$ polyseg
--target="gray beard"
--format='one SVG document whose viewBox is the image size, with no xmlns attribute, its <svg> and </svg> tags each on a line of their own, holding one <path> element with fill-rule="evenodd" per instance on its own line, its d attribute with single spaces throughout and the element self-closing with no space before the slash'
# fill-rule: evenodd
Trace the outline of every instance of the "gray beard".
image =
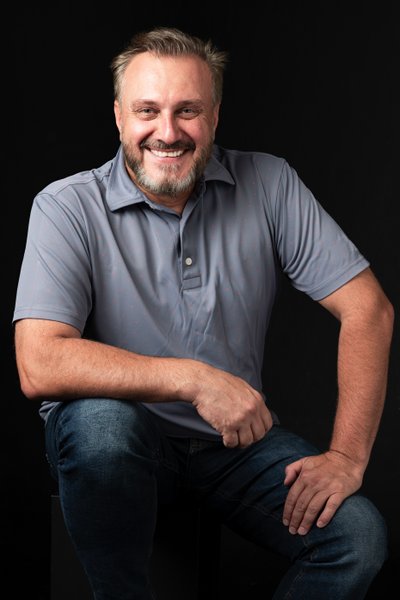
<svg viewBox="0 0 400 600">
<path fill-rule="evenodd" d="M 176 174 L 176 170 L 172 165 L 164 167 L 165 175 L 161 181 L 156 181 L 148 176 L 142 166 L 141 162 L 134 155 L 129 146 L 129 145 L 122 143 L 126 162 L 133 173 L 137 184 L 143 189 L 155 195 L 166 196 L 173 198 L 178 197 L 181 193 L 189 192 L 194 188 L 195 184 L 202 174 L 211 155 L 213 146 L 213 141 L 211 141 L 208 146 L 201 151 L 200 155 L 195 161 L 189 173 L 182 179 L 177 179 Z"/>
</svg>

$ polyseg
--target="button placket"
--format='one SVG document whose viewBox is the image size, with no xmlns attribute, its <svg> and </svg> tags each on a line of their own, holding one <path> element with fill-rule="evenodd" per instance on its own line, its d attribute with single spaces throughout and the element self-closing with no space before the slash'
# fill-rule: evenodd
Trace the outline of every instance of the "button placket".
<svg viewBox="0 0 400 600">
<path fill-rule="evenodd" d="M 198 264 L 194 255 L 192 244 L 187 244 L 188 236 L 188 232 L 186 232 L 181 234 L 182 252 L 182 286 L 184 290 L 196 288 L 201 286 L 201 278 Z"/>
<path fill-rule="evenodd" d="M 185 290 L 196 288 L 201 286 L 201 276 L 196 248 L 197 250 L 198 245 L 197 238 L 199 234 L 198 227 L 198 215 L 195 209 L 198 204 L 199 198 L 195 198 L 189 201 L 180 224 L 181 230 L 180 237 L 181 241 L 182 289 Z"/>
</svg>

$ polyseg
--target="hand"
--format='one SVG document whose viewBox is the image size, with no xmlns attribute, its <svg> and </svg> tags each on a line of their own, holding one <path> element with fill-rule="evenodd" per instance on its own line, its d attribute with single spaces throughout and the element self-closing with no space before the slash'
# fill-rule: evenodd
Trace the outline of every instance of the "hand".
<svg viewBox="0 0 400 600">
<path fill-rule="evenodd" d="M 317 527 L 323 527 L 327 525 L 345 498 L 356 492 L 360 488 L 362 480 L 359 470 L 351 459 L 335 451 L 329 451 L 320 455 L 303 458 L 287 466 L 284 484 L 291 487 L 285 503 L 283 515 L 283 523 L 289 527 L 290 533 L 303 535 L 307 533 L 316 520 Z"/>
<path fill-rule="evenodd" d="M 197 372 L 194 377 L 195 385 L 192 402 L 200 415 L 222 435 L 224 445 L 231 448 L 239 446 L 243 448 L 263 438 L 272 426 L 272 418 L 270 412 L 266 406 L 263 396 L 242 379 L 224 371 L 215 368 L 203 363 L 196 363 Z"/>
</svg>

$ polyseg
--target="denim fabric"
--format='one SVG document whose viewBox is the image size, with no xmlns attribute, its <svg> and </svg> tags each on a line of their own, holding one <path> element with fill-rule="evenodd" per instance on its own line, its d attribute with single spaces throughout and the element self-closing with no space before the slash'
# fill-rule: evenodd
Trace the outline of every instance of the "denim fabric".
<svg viewBox="0 0 400 600">
<path fill-rule="evenodd" d="M 155 529 L 158 503 L 171 501 L 184 490 L 196 495 L 229 527 L 252 542 L 290 558 L 291 565 L 273 596 L 274 600 L 356 600 L 364 598 L 371 582 L 386 559 L 387 537 L 384 520 L 372 503 L 361 494 L 353 495 L 344 502 L 329 525 L 321 529 L 314 526 L 306 536 L 291 535 L 282 523 L 282 513 L 287 491 L 283 483 L 285 466 L 305 455 L 318 454 L 318 450 L 300 437 L 277 425 L 260 441 L 244 449 L 226 449 L 221 442 L 189 438 L 174 438 L 163 435 L 153 415 L 142 404 L 108 399 L 84 399 L 63 403 L 50 412 L 46 425 L 46 448 L 51 471 L 58 483 L 61 504 L 66 525 L 89 580 L 96 600 L 149 600 L 154 598 L 149 577 L 149 565 Z"/>
</svg>

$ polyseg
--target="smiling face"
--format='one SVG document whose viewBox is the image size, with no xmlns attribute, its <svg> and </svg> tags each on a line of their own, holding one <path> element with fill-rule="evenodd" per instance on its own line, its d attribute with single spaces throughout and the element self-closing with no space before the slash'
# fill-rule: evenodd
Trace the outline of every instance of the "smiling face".
<svg viewBox="0 0 400 600">
<path fill-rule="evenodd" d="M 210 70 L 206 63 L 196 56 L 161 57 L 145 52 L 135 56 L 124 73 L 120 96 L 115 103 L 115 115 L 128 171 L 133 180 L 152 200 L 172 207 L 181 212 L 197 180 L 203 172 L 211 153 L 218 119 L 218 107 L 213 103 L 212 94 L 213 88 Z"/>
</svg>

